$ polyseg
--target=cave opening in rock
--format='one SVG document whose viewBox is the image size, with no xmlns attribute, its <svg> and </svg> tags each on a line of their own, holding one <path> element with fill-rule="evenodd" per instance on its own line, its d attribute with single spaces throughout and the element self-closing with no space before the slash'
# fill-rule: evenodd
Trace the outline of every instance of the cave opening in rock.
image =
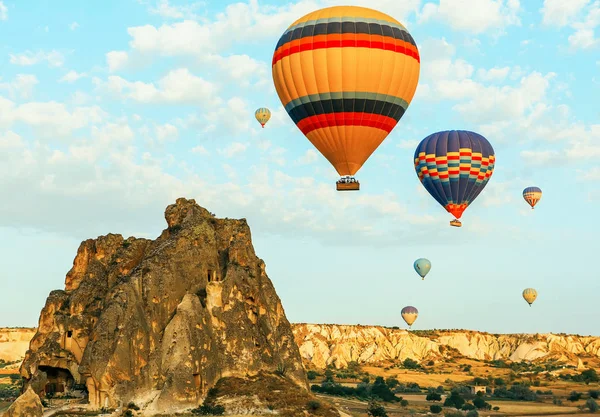
<svg viewBox="0 0 600 417">
<path fill-rule="evenodd" d="M 207 275 L 208 282 L 214 282 L 218 281 L 217 277 L 216 276 L 216 271 L 212 270 L 208 270 Z"/>
<path fill-rule="evenodd" d="M 45 373 L 47 377 L 47 381 L 44 387 L 43 392 L 44 395 L 49 397 L 54 396 L 57 394 L 65 393 L 73 389 L 75 384 L 75 381 L 70 371 L 66 369 L 48 366 L 39 366 L 39 370 Z"/>
</svg>

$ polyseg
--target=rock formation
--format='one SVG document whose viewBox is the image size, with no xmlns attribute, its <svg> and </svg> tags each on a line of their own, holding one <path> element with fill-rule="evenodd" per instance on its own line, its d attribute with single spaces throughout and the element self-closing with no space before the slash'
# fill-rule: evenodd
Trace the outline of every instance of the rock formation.
<svg viewBox="0 0 600 417">
<path fill-rule="evenodd" d="M 7 362 L 21 361 L 24 357 L 25 352 L 28 348 L 31 339 L 35 333 L 35 329 L 25 328 L 0 328 L 0 360 Z"/>
<path fill-rule="evenodd" d="M 41 313 L 37 332 L 31 342 L 20 370 L 28 385 L 41 395 L 75 389 L 87 390 L 91 406 L 113 408 L 133 402 L 149 411 L 172 412 L 199 405 L 212 387 L 222 378 L 258 378 L 262 375 L 275 376 L 308 395 L 308 385 L 298 348 L 281 303 L 265 270 L 265 263 L 255 255 L 248 226 L 245 220 L 219 219 L 191 200 L 179 199 L 167 208 L 165 214 L 168 226 L 155 241 L 111 234 L 83 242 L 66 277 L 65 289 L 51 292 Z"/>
<path fill-rule="evenodd" d="M 30 387 L 15 401 L 3 415 L 3 417 L 41 417 L 43 414 L 43 408 L 39 397 Z"/>
<path fill-rule="evenodd" d="M 466 331 L 410 331 L 373 326 L 335 325 L 295 324 L 293 328 L 296 342 L 300 349 L 301 355 L 307 364 L 322 369 L 331 364 L 341 369 L 353 360 L 361 364 L 376 364 L 393 360 L 402 360 L 409 358 L 419 361 L 428 360 L 441 360 L 453 351 L 466 358 L 485 360 L 533 361 L 539 359 L 554 359 L 574 364 L 578 364 L 578 357 L 583 356 L 600 358 L 600 337 L 587 337 L 567 335 L 543 334 L 532 335 L 520 334 L 494 335 L 480 332 Z"/>
</svg>

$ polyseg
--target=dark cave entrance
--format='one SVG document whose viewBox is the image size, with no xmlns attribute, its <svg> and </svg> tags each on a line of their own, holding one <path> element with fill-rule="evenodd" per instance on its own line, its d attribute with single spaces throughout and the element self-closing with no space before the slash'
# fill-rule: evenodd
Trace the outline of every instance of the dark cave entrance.
<svg viewBox="0 0 600 417">
<path fill-rule="evenodd" d="M 53 397 L 58 394 L 63 394 L 72 390 L 75 386 L 75 381 L 70 371 L 66 369 L 47 366 L 39 366 L 39 370 L 45 373 L 47 377 L 46 385 L 44 386 L 43 393 L 46 397 Z"/>
</svg>

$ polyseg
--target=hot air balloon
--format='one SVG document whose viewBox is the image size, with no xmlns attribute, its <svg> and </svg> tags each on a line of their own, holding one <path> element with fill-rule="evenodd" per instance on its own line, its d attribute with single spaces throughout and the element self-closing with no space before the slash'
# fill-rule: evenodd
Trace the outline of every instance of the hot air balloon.
<svg viewBox="0 0 600 417">
<path fill-rule="evenodd" d="M 462 225 L 459 220 L 466 208 L 471 204 L 484 188 L 492 175 L 495 164 L 494 150 L 488 140 L 479 134 L 471 131 L 443 131 L 432 134 L 421 141 L 417 147 L 414 156 L 414 164 L 416 172 L 425 189 L 450 213 L 457 219 L 451 221 L 450 225 L 458 227 Z"/>
<path fill-rule="evenodd" d="M 413 323 L 414 323 L 418 316 L 418 311 L 415 307 L 411 306 L 405 306 L 401 311 L 401 315 L 404 320 L 408 325 L 410 329 Z"/>
<path fill-rule="evenodd" d="M 524 189 L 523 193 L 523 197 L 527 203 L 531 206 L 532 210 L 534 207 L 539 201 L 541 199 L 542 193 L 541 189 L 537 187 L 528 187 Z"/>
<path fill-rule="evenodd" d="M 536 300 L 537 296 L 537 292 L 535 289 L 531 288 L 526 288 L 523 292 L 522 294 L 523 298 L 527 301 L 531 308 L 532 303 Z"/>
<path fill-rule="evenodd" d="M 264 107 L 260 107 L 262 108 L 258 108 L 255 112 L 255 117 L 262 127 L 263 128 L 270 118 L 271 117 L 271 113 L 269 109 Z"/>
<path fill-rule="evenodd" d="M 415 94 L 420 70 L 420 56 L 414 40 L 405 27 L 392 17 L 372 9 L 353 6 L 336 6 L 316 10 L 295 21 L 282 35 L 275 49 L 272 62 L 272 75 L 276 91 L 289 116 L 304 135 L 333 166 L 342 178 L 337 183 L 336 190 L 359 190 L 359 183 L 353 177 L 401 119 Z"/>
<path fill-rule="evenodd" d="M 414 268 L 416 271 L 422 278 L 424 280 L 425 276 L 427 275 L 431 268 L 431 263 L 428 259 L 422 258 L 418 258 L 414 263 Z"/>
</svg>

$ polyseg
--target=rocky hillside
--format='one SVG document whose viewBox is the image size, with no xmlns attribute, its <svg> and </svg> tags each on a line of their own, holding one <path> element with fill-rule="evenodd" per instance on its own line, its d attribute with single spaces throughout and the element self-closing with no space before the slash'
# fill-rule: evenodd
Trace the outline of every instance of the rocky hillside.
<svg viewBox="0 0 600 417">
<path fill-rule="evenodd" d="M 305 404 L 310 398 L 307 381 L 299 351 L 279 298 L 265 271 L 265 263 L 255 254 L 246 220 L 220 219 L 190 200 L 180 198 L 166 209 L 165 216 L 168 226 L 156 240 L 129 238 L 111 234 L 82 242 L 70 270 L 66 276 L 64 290 L 51 291 L 41 312 L 37 331 L 31 342 L 20 369 L 28 387 L 41 396 L 51 393 L 81 390 L 85 385 L 91 406 L 114 408 L 132 401 L 149 413 L 162 412 L 172 413 L 197 406 L 211 393 L 213 402 L 226 401 L 226 408 L 240 412 L 249 407 L 254 411 L 276 409 L 268 395 L 274 390 L 284 396 L 287 391 Z M 221 398 L 210 388 L 248 385 L 248 398 Z M 320 415 L 329 415 L 331 411 L 324 407 Z M 268 394 L 254 391 L 268 387 Z"/>
<path fill-rule="evenodd" d="M 301 324 L 293 325 L 294 335 L 304 361 L 317 368 L 323 368 L 332 363 L 338 368 L 345 367 L 351 360 L 363 364 L 376 364 L 409 358 L 419 361 L 428 360 L 442 360 L 449 357 L 461 356 L 472 359 L 491 360 L 531 361 L 539 359 L 555 359 L 576 365 L 580 357 L 593 357 L 600 358 L 600 337 L 586 337 L 567 335 L 541 334 L 534 335 L 520 334 L 495 335 L 471 331 L 410 331 L 373 326 Z"/>
<path fill-rule="evenodd" d="M 292 324 L 295 341 L 306 364 L 319 368 L 332 364 L 339 368 L 351 361 L 356 361 L 363 364 L 376 364 L 408 358 L 420 361 L 433 359 L 440 360 L 452 356 L 461 356 L 472 359 L 494 360 L 498 359 L 515 361 L 545 359 L 557 359 L 572 364 L 577 364 L 579 358 L 590 357 L 600 358 L 600 337 L 586 337 L 567 335 L 541 334 L 537 335 L 517 334 L 494 335 L 475 331 L 408 331 L 375 326 L 300 324 Z M 0 344 L 0 358 L 8 346 L 16 356 L 24 356 L 28 342 L 20 342 L 13 344 Z M 7 339 L 7 333 L 14 329 L 0 329 L 0 341 Z M 36 329 L 22 329 L 23 337 L 34 335 Z"/>
<path fill-rule="evenodd" d="M 36 332 L 36 329 L 26 328 L 0 328 L 0 360 L 7 362 L 13 362 L 22 360 L 29 346 L 30 341 Z"/>
</svg>

